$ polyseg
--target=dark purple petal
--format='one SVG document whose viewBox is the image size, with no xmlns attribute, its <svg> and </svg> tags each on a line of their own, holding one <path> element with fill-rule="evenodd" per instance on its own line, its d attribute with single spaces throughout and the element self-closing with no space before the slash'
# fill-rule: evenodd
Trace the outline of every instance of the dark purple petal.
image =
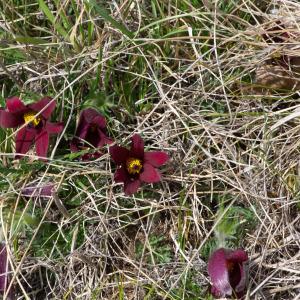
<svg viewBox="0 0 300 300">
<path fill-rule="evenodd" d="M 137 192 L 138 188 L 140 187 L 141 183 L 139 179 L 137 179 L 133 181 L 128 181 L 124 183 L 124 193 L 127 195 L 131 195 Z"/>
<path fill-rule="evenodd" d="M 167 153 L 159 151 L 154 151 L 152 152 L 145 152 L 144 155 L 144 161 L 150 163 L 152 166 L 157 167 L 158 167 L 164 164 L 168 161 L 169 157 Z"/>
<path fill-rule="evenodd" d="M 0 245 L 0 290 L 1 292 L 5 292 L 8 285 L 8 273 L 9 269 L 7 253 L 6 246 L 7 245 L 3 242 L 1 242 Z"/>
<path fill-rule="evenodd" d="M 90 108 L 86 109 L 84 109 L 81 113 L 80 118 L 82 118 L 85 123 L 91 124 L 93 122 L 94 118 L 98 116 L 99 113 L 94 109 Z"/>
<path fill-rule="evenodd" d="M 86 145 L 84 146 L 90 147 L 92 147 L 91 146 L 96 148 L 99 143 L 101 143 L 101 136 L 99 134 L 98 129 L 93 127 L 89 127 L 87 133 L 85 137 L 84 137 L 82 142 L 85 142 Z"/>
<path fill-rule="evenodd" d="M 248 260 L 248 256 L 246 252 L 242 249 L 240 249 L 233 251 L 229 250 L 226 254 L 227 263 L 230 267 L 228 271 L 229 273 L 229 277 L 230 283 L 232 287 L 235 291 L 237 294 L 245 290 L 246 284 L 247 275 L 245 270 L 246 266 L 245 262 L 249 261 Z"/>
<path fill-rule="evenodd" d="M 106 128 L 106 121 L 104 117 L 100 114 L 98 115 L 93 119 L 92 124 L 93 124 L 98 127 L 102 129 Z"/>
<path fill-rule="evenodd" d="M 86 123 L 84 124 L 82 123 L 81 125 L 83 126 L 78 127 L 78 129 L 76 131 L 75 137 L 79 138 L 78 141 L 80 142 L 82 140 L 86 139 L 86 137 L 89 131 L 90 127 L 90 125 Z"/>
<path fill-rule="evenodd" d="M 153 183 L 158 182 L 162 179 L 161 178 L 159 171 L 150 164 L 149 163 L 145 163 L 143 166 L 143 172 L 141 173 L 139 179 L 147 183 Z"/>
<path fill-rule="evenodd" d="M 54 189 L 54 184 L 45 184 L 47 185 L 39 186 L 28 186 L 24 187 L 21 191 L 21 195 L 25 197 L 51 197 L 53 193 Z"/>
<path fill-rule="evenodd" d="M 21 156 L 17 154 L 23 154 L 27 153 L 33 143 L 36 133 L 36 131 L 32 130 L 28 130 L 26 127 L 19 129 L 16 135 L 16 150 L 17 158 Z"/>
<path fill-rule="evenodd" d="M 223 292 L 221 292 L 214 286 L 212 286 L 211 289 L 211 293 L 214 297 L 219 298 L 223 298 L 224 296 Z"/>
<path fill-rule="evenodd" d="M 115 182 L 119 183 L 120 182 L 124 182 L 124 183 L 130 180 L 130 177 L 127 172 L 125 168 L 125 167 L 122 166 L 122 167 L 116 170 L 114 177 Z"/>
<path fill-rule="evenodd" d="M 144 142 L 141 137 L 140 135 L 136 134 L 134 135 L 133 135 L 131 139 L 132 141 L 131 149 L 130 151 L 132 155 L 132 157 L 143 159 L 144 155 Z"/>
<path fill-rule="evenodd" d="M 47 131 L 46 130 L 42 130 L 37 136 L 36 134 L 35 142 L 36 148 L 36 152 L 39 157 L 46 158 L 47 156 L 48 149 L 49 143 L 49 135 Z"/>
<path fill-rule="evenodd" d="M 81 112 L 81 114 L 80 119 L 81 117 L 84 121 L 85 122 L 90 124 L 91 122 L 95 123 L 95 119 L 96 120 L 100 121 L 99 125 L 100 125 L 104 124 L 103 127 L 105 127 L 105 118 L 97 111 L 96 110 L 91 108 L 87 108 Z M 96 119 L 99 117 L 102 119 L 100 120 Z"/>
<path fill-rule="evenodd" d="M 106 144 L 111 144 L 115 141 L 113 139 L 106 136 L 104 137 L 105 143 Z"/>
<path fill-rule="evenodd" d="M 208 264 L 208 272 L 213 286 L 212 288 L 212 292 L 215 297 L 223 297 L 232 295 L 232 288 L 229 281 L 229 277 L 227 264 L 226 257 L 226 250 L 223 248 L 221 248 L 217 250 L 213 252 L 213 253 L 209 259 Z"/>
<path fill-rule="evenodd" d="M 38 113 L 41 111 L 42 111 L 41 115 L 46 119 L 48 119 L 52 113 L 55 108 L 56 104 L 56 101 L 49 97 L 44 97 L 46 98 L 43 98 L 37 102 L 29 105 L 28 106 L 30 109 Z M 48 108 L 45 108 L 46 107 Z"/>
<path fill-rule="evenodd" d="M 0 109 L 0 127 L 5 128 L 15 128 L 25 123 L 22 115 L 14 113 L 9 112 L 2 109 Z"/>
<path fill-rule="evenodd" d="M 241 280 L 241 273 L 240 264 L 238 263 L 231 262 L 227 260 L 227 265 L 229 280 L 230 284 L 233 289 L 234 290 Z"/>
<path fill-rule="evenodd" d="M 78 124 L 76 130 L 75 136 L 82 138 L 84 138 L 85 137 L 90 126 L 90 123 L 88 122 L 87 121 L 84 115 L 85 115 L 84 111 L 82 111 L 80 115 Z"/>
<path fill-rule="evenodd" d="M 239 269 L 240 275 L 240 280 L 238 284 L 234 287 L 235 291 L 240 298 L 244 293 L 245 287 L 246 289 L 247 279 L 247 269 L 245 261 L 244 263 L 240 264 L 239 263 L 240 271 Z"/>
<path fill-rule="evenodd" d="M 64 124 L 62 123 L 54 123 L 46 122 L 45 128 L 48 133 L 51 134 L 58 134 L 63 130 L 64 126 Z"/>
<path fill-rule="evenodd" d="M 114 141 L 113 140 L 106 136 L 106 134 L 101 131 L 102 130 L 98 128 L 97 131 L 99 139 L 97 145 L 96 143 L 96 147 L 102 147 L 106 144 L 110 144 Z"/>
<path fill-rule="evenodd" d="M 6 100 L 6 106 L 9 112 L 15 113 L 22 112 L 27 109 L 23 102 L 17 97 L 13 97 Z"/>
<path fill-rule="evenodd" d="M 246 252 L 242 249 L 238 249 L 233 251 L 229 250 L 228 254 L 226 255 L 226 259 L 231 261 L 232 262 L 241 263 L 248 260 L 248 256 Z"/>
<path fill-rule="evenodd" d="M 114 162 L 119 165 L 119 164 L 126 163 L 126 161 L 130 154 L 129 150 L 123 147 L 122 147 L 115 145 L 113 147 L 112 145 L 109 149 L 110 154 Z"/>
</svg>

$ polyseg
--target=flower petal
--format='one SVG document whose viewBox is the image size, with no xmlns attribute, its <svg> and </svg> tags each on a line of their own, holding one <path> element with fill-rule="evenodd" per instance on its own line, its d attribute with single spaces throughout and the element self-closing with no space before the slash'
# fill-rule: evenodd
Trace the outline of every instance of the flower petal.
<svg viewBox="0 0 300 300">
<path fill-rule="evenodd" d="M 240 269 L 240 279 L 239 283 L 235 286 L 235 290 L 236 292 L 239 296 L 240 298 L 244 293 L 244 291 L 246 287 L 247 279 L 247 274 L 248 272 L 245 261 L 244 263 L 243 263 L 239 265 Z"/>
<path fill-rule="evenodd" d="M 46 185 L 38 186 L 32 186 L 32 185 L 24 187 L 21 191 L 21 195 L 25 197 L 51 197 L 53 193 L 54 189 L 54 184 L 44 184 Z"/>
<path fill-rule="evenodd" d="M 134 135 L 133 135 L 131 139 L 132 141 L 131 150 L 132 156 L 138 158 L 143 159 L 144 155 L 144 142 L 140 135 L 136 134 Z"/>
<path fill-rule="evenodd" d="M 104 117 L 99 113 L 99 115 L 98 115 L 93 119 L 92 123 L 98 127 L 102 128 L 102 129 L 106 127 L 106 121 Z"/>
<path fill-rule="evenodd" d="M 76 130 L 75 136 L 79 137 L 83 140 L 89 130 L 90 124 L 86 119 L 85 116 L 85 111 L 82 111 L 80 115 L 78 124 Z"/>
<path fill-rule="evenodd" d="M 50 134 L 59 134 L 63 129 L 64 128 L 64 124 L 62 122 L 58 123 L 56 123 L 46 122 L 45 127 L 46 131 Z"/>
<path fill-rule="evenodd" d="M 85 139 L 88 134 L 89 128 L 89 124 L 85 123 L 83 127 L 82 125 L 79 131 L 79 126 L 76 131 L 76 135 L 72 140 L 70 146 L 72 152 L 76 152 L 79 151 L 84 142 Z M 83 125 L 83 123 L 80 124 Z"/>
<path fill-rule="evenodd" d="M 98 147 L 99 143 L 102 147 L 101 135 L 99 133 L 98 128 L 94 128 L 89 125 L 86 125 L 89 127 L 87 132 L 85 136 L 81 138 L 85 141 L 81 141 L 84 142 L 85 146 L 90 147 L 94 147 L 94 148 Z"/>
<path fill-rule="evenodd" d="M 109 147 L 109 152 L 114 162 L 119 165 L 120 164 L 125 163 L 127 159 L 128 158 L 130 153 L 128 149 L 116 145 Z"/>
<path fill-rule="evenodd" d="M 26 127 L 19 129 L 16 135 L 16 154 L 17 154 L 16 158 L 18 158 L 21 156 L 18 154 L 23 154 L 27 153 L 31 146 L 34 140 L 36 133 L 34 130 L 28 130 Z"/>
<path fill-rule="evenodd" d="M 100 126 L 101 125 L 103 125 L 104 128 L 106 123 L 105 120 L 105 118 L 97 111 L 96 110 L 91 108 L 87 108 L 82 111 L 81 114 L 80 118 L 84 119 L 84 121 L 88 123 L 92 123 L 92 122 Z"/>
<path fill-rule="evenodd" d="M 102 147 L 106 144 L 110 144 L 114 141 L 108 137 L 107 136 L 99 127 L 97 130 L 97 132 L 99 137 L 99 141 L 98 142 L 97 147 Z"/>
<path fill-rule="evenodd" d="M 78 129 L 76 131 L 75 137 L 79 138 L 79 141 L 85 140 L 86 137 L 89 131 L 90 125 L 86 123 L 82 126 L 78 127 Z"/>
<path fill-rule="evenodd" d="M 124 183 L 130 180 L 130 177 L 127 172 L 125 168 L 125 167 L 122 166 L 122 167 L 116 170 L 114 177 L 115 182 L 119 183 L 120 182 L 124 182 Z"/>
<path fill-rule="evenodd" d="M 128 181 L 124 183 L 124 193 L 127 195 L 131 195 L 137 192 L 138 188 L 140 187 L 141 183 L 139 179 L 137 179 L 133 181 Z"/>
<path fill-rule="evenodd" d="M 4 242 L 0 242 L 0 290 L 1 292 L 5 292 L 8 284 L 8 259 L 7 254 L 6 245 Z"/>
<path fill-rule="evenodd" d="M 56 104 L 56 101 L 49 97 L 44 97 L 46 98 L 43 98 L 37 102 L 29 105 L 28 106 L 30 109 L 36 111 L 34 112 L 38 112 L 42 111 L 41 115 L 46 119 L 48 119 L 52 113 L 55 108 Z M 47 108 L 44 107 L 48 106 L 47 107 Z"/>
<path fill-rule="evenodd" d="M 164 164 L 168 161 L 169 157 L 167 153 L 159 151 L 153 151 L 151 152 L 145 152 L 144 155 L 144 161 L 150 163 L 152 166 L 157 167 L 158 167 Z"/>
<path fill-rule="evenodd" d="M 23 124 L 24 123 L 24 119 L 23 118 L 21 113 L 21 115 L 17 113 L 13 113 L 3 110 L 5 109 L 0 109 L 0 127 L 5 128 L 14 128 L 19 126 Z"/>
<path fill-rule="evenodd" d="M 10 112 L 14 113 L 23 111 L 27 109 L 23 102 L 17 97 L 11 97 L 6 100 L 6 106 L 9 112 Z"/>
<path fill-rule="evenodd" d="M 238 250 L 230 251 L 227 253 L 226 254 L 226 259 L 231 261 L 232 262 L 241 263 L 248 260 L 248 256 L 246 252 L 242 249 L 236 249 Z"/>
<path fill-rule="evenodd" d="M 145 163 L 143 166 L 143 172 L 141 173 L 139 178 L 143 181 L 147 183 L 151 183 L 158 182 L 162 179 L 161 178 L 159 171 L 150 164 L 149 163 Z"/>
<path fill-rule="evenodd" d="M 208 272 L 213 286 L 212 288 L 212 292 L 215 297 L 225 297 L 226 295 L 230 296 L 232 293 L 232 288 L 230 284 L 229 279 L 227 264 L 226 257 L 226 252 L 224 248 L 221 248 L 217 250 L 213 252 L 213 253 L 209 259 L 208 264 Z"/>
<path fill-rule="evenodd" d="M 246 267 L 246 263 L 248 260 L 248 256 L 246 252 L 242 249 L 238 249 L 234 251 L 229 250 L 226 254 L 226 258 L 231 267 L 229 270 L 229 277 L 230 283 L 235 292 L 239 293 L 243 292 L 246 286 L 247 276 L 245 269 Z"/>
<path fill-rule="evenodd" d="M 49 135 L 47 131 L 46 130 L 42 130 L 35 138 L 36 152 L 39 157 L 46 158 L 47 156 L 48 149 L 49 143 Z"/>
<path fill-rule="evenodd" d="M 229 281 L 232 288 L 235 291 L 236 286 L 240 283 L 241 279 L 241 274 L 242 276 L 240 269 L 241 271 L 240 266 L 242 264 L 231 262 L 227 260 L 227 265 Z"/>
</svg>

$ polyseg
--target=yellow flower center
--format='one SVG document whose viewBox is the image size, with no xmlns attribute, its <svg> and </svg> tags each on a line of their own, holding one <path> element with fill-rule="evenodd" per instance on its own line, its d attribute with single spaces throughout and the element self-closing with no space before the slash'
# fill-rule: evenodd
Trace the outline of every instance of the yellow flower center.
<svg viewBox="0 0 300 300">
<path fill-rule="evenodd" d="M 25 113 L 23 116 L 25 122 L 29 124 L 32 124 L 35 128 L 40 123 L 42 119 L 38 116 L 39 117 L 36 117 L 36 113 L 32 111 L 28 111 L 30 112 Z"/>
<path fill-rule="evenodd" d="M 140 173 L 143 166 L 141 160 L 136 158 L 128 158 L 126 162 L 126 165 L 128 173 L 134 175 L 134 174 L 138 174 Z"/>
</svg>

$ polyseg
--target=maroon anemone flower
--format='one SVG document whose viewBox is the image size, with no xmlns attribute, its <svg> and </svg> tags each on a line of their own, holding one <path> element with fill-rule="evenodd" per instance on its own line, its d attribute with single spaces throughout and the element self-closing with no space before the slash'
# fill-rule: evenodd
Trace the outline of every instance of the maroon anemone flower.
<svg viewBox="0 0 300 300">
<path fill-rule="evenodd" d="M 76 152 L 90 148 L 90 147 L 99 148 L 103 147 L 106 144 L 112 143 L 112 141 L 106 134 L 106 121 L 104 117 L 98 112 L 91 108 L 89 108 L 82 111 L 80 115 L 79 122 L 76 131 L 76 135 L 73 139 L 71 143 L 71 148 L 70 146 L 72 152 Z M 89 153 L 82 156 L 83 160 L 99 158 L 101 155 L 100 151 L 92 154 Z"/>
<path fill-rule="evenodd" d="M 228 296 L 232 296 L 236 298 L 240 298 L 244 295 L 244 291 L 246 286 L 247 273 L 246 270 L 246 263 L 248 260 L 248 255 L 243 249 L 233 250 L 221 248 L 213 252 L 208 262 L 208 272 L 211 279 L 212 285 L 211 291 L 214 296 L 218 298 L 222 298 Z"/>
<path fill-rule="evenodd" d="M 17 131 L 16 138 L 16 147 L 17 159 L 20 155 L 27 153 L 34 142 L 36 148 L 36 152 L 38 156 L 46 158 L 49 144 L 49 134 L 57 134 L 61 132 L 63 128 L 63 123 L 52 123 L 48 121 L 55 107 L 56 103 L 50 97 L 43 98 L 39 101 L 33 104 L 25 105 L 18 97 L 13 97 L 6 100 L 6 109 L 0 108 L 0 127 L 7 128 L 16 128 L 25 124 L 27 125 Z"/>
<path fill-rule="evenodd" d="M 125 194 L 129 195 L 135 193 L 138 189 L 142 182 L 150 183 L 154 183 L 160 181 L 161 177 L 159 172 L 156 168 L 166 163 L 169 158 L 165 152 L 158 151 L 144 152 L 144 143 L 140 135 L 136 134 L 131 138 L 132 142 L 131 149 L 129 150 L 123 147 L 115 145 L 110 148 L 110 153 L 115 163 L 121 167 L 116 171 L 114 178 L 116 182 L 124 182 L 124 190 Z"/>
</svg>

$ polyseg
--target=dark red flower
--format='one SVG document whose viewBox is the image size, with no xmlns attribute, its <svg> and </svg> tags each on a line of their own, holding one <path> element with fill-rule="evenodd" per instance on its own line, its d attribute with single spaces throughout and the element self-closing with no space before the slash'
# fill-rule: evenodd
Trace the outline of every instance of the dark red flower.
<svg viewBox="0 0 300 300">
<path fill-rule="evenodd" d="M 55 107 L 56 103 L 50 97 L 43 98 L 39 101 L 33 104 L 25 105 L 18 97 L 13 97 L 6 100 L 6 109 L 0 108 L 0 127 L 7 128 L 16 128 L 25 124 L 27 125 L 17 131 L 16 140 L 16 147 L 17 159 L 20 155 L 27 153 L 34 142 L 37 155 L 44 158 L 47 154 L 49 143 L 49 134 L 57 134 L 61 132 L 63 128 L 63 123 L 52 123 L 48 121 Z"/>
<path fill-rule="evenodd" d="M 212 285 L 211 291 L 214 296 L 218 298 L 223 298 L 227 296 L 232 296 L 235 298 L 241 298 L 244 294 L 244 292 L 246 285 L 247 274 L 246 269 L 246 263 L 248 260 L 248 255 L 243 249 L 233 250 L 221 248 L 213 252 L 208 262 L 208 272 L 211 279 Z"/>
<path fill-rule="evenodd" d="M 113 143 L 112 141 L 106 134 L 106 121 L 104 117 L 98 112 L 91 108 L 89 108 L 82 111 L 80 116 L 78 125 L 76 130 L 76 134 L 71 143 L 71 151 L 76 152 L 90 148 L 100 148 L 107 144 Z M 95 159 L 101 156 L 100 151 L 95 153 L 88 153 L 82 156 L 83 160 Z"/>
<path fill-rule="evenodd" d="M 131 149 L 129 150 L 123 147 L 115 145 L 110 148 L 110 153 L 114 161 L 120 168 L 116 172 L 114 178 L 116 182 L 124 182 L 124 190 L 125 194 L 129 195 L 135 193 L 138 189 L 141 184 L 141 182 L 152 183 L 160 181 L 161 177 L 159 172 L 156 168 L 166 163 L 169 157 L 165 152 L 157 151 L 148 152 L 144 152 L 144 143 L 140 135 L 136 134 L 131 138 L 132 142 Z"/>
</svg>

